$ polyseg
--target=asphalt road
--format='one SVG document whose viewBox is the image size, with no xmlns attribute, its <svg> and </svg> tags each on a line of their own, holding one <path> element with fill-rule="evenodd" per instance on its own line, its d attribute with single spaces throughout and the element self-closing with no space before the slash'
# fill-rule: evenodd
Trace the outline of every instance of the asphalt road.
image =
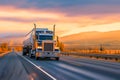
<svg viewBox="0 0 120 80">
<path fill-rule="evenodd" d="M 26 56 L 16 55 L 15 53 L 11 53 L 1 58 L 0 59 L 0 80 L 120 80 L 120 63 L 114 62 L 110 62 L 97 60 L 81 58 L 65 57 L 65 56 L 60 58 L 60 61 L 50 60 L 38 60 L 32 59 Z"/>
<path fill-rule="evenodd" d="M 0 80 L 54 80 L 48 76 L 33 65 L 21 57 L 16 54 L 17 53 L 12 52 L 8 54 L 3 57 L 0 58 Z"/>
</svg>

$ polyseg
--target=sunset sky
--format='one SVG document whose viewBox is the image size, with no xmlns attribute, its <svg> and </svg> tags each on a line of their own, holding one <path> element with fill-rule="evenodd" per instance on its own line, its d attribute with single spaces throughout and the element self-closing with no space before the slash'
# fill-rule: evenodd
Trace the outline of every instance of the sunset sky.
<svg viewBox="0 0 120 80">
<path fill-rule="evenodd" d="M 51 29 L 54 24 L 56 24 L 57 35 L 62 36 L 60 37 L 64 36 L 77 33 L 89 31 L 100 31 L 104 32 L 105 31 L 120 30 L 120 0 L 0 0 L 0 37 L 5 38 L 3 37 L 9 36 L 23 36 L 33 28 L 33 23 L 37 23 L 37 27 L 47 27 Z"/>
</svg>

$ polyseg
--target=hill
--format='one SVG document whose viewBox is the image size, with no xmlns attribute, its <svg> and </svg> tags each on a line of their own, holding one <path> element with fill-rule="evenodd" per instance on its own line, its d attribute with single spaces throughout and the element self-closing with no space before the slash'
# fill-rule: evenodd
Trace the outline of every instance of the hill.
<svg viewBox="0 0 120 80">
<path fill-rule="evenodd" d="M 120 30 L 116 31 L 104 32 L 94 32 L 96 31 L 92 32 L 85 32 L 71 35 L 67 36 L 65 36 L 59 39 L 65 44 L 66 49 L 67 48 L 84 48 L 95 47 L 99 47 L 101 45 L 105 46 L 107 48 L 116 48 L 114 49 L 119 48 L 120 48 L 120 44 L 119 46 L 120 42 Z"/>
</svg>

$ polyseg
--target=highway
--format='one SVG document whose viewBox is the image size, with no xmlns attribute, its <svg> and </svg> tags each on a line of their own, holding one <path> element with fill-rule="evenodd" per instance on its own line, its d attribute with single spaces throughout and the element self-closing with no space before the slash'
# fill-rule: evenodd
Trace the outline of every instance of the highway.
<svg viewBox="0 0 120 80">
<path fill-rule="evenodd" d="M 16 53 L 12 52 L 1 58 L 0 59 L 0 80 L 120 80 L 120 63 L 115 62 L 111 62 L 100 60 L 91 59 L 83 58 L 75 58 L 67 56 L 62 56 L 60 59 L 60 61 L 50 60 L 38 60 L 32 59 L 27 56 L 22 56 L 21 53 Z"/>
</svg>

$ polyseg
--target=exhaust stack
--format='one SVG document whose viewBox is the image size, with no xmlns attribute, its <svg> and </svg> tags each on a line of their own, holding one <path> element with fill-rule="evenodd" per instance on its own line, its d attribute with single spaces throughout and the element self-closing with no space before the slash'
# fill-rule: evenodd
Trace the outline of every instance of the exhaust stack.
<svg viewBox="0 0 120 80">
<path fill-rule="evenodd" d="M 53 28 L 53 39 L 55 39 L 55 26 L 57 25 L 54 25 Z"/>
<path fill-rule="evenodd" d="M 36 39 L 36 24 L 34 24 L 34 30 L 33 28 L 35 36 L 34 37 L 34 46 L 35 50 L 37 46 Z"/>
</svg>

